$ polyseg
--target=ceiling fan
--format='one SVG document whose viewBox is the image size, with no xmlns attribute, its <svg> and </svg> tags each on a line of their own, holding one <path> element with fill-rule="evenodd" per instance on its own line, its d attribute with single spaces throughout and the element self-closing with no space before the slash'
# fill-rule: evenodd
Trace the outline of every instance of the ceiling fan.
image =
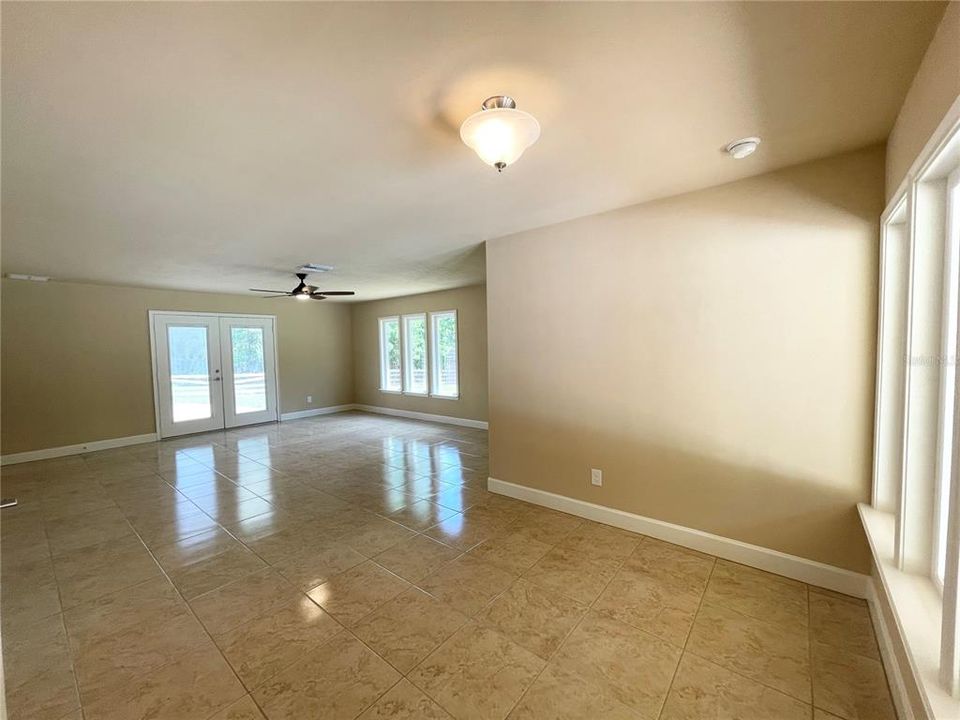
<svg viewBox="0 0 960 720">
<path fill-rule="evenodd" d="M 258 289 L 251 288 L 249 291 L 273 293 L 263 298 L 290 297 L 295 297 L 298 299 L 304 299 L 323 300 L 330 296 L 351 296 L 356 293 L 353 291 L 321 291 L 315 286 L 306 284 L 307 273 L 300 272 L 295 274 L 299 278 L 299 283 L 293 290 L 289 291 Z"/>
</svg>

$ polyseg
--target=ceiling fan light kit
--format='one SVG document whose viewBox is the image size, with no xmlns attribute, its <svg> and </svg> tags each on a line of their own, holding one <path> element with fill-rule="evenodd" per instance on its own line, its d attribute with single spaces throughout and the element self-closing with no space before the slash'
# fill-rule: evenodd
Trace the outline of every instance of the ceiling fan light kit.
<svg viewBox="0 0 960 720">
<path fill-rule="evenodd" d="M 524 151 L 535 143 L 540 135 L 540 125 L 532 115 L 516 108 L 516 102 L 509 96 L 500 95 L 487 98 L 483 103 L 480 111 L 468 117 L 460 127 L 460 137 L 466 145 L 475 151 L 482 161 L 494 167 L 500 172 L 520 158 Z"/>
<path fill-rule="evenodd" d="M 307 273 L 303 272 L 297 272 L 296 276 L 299 280 L 298 284 L 293 290 L 289 291 L 249 288 L 253 292 L 259 292 L 272 293 L 271 295 L 263 296 L 265 299 L 281 297 L 293 297 L 299 300 L 324 300 L 332 296 L 351 296 L 355 295 L 355 291 L 321 291 L 315 286 L 306 284 Z"/>
</svg>

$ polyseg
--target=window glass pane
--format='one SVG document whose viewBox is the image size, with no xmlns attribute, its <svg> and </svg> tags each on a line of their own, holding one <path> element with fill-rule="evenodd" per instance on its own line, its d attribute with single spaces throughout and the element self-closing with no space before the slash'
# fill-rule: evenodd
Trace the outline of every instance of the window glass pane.
<svg viewBox="0 0 960 720">
<path fill-rule="evenodd" d="M 427 394 L 427 388 L 426 318 L 423 314 L 422 315 L 404 316 L 405 387 L 405 392 Z"/>
<path fill-rule="evenodd" d="M 432 314 L 433 372 L 433 394 L 448 397 L 457 397 L 459 392 L 458 381 L 458 359 L 456 313 L 451 312 Z"/>
<path fill-rule="evenodd" d="M 380 320 L 381 342 L 381 388 L 385 390 L 398 391 L 402 390 L 401 377 L 401 366 L 399 320 L 395 317 Z"/>
<path fill-rule="evenodd" d="M 239 414 L 254 412 L 262 412 L 267 409 L 266 384 L 264 361 L 264 344 L 263 329 L 258 327 L 232 327 L 231 332 L 231 341 L 233 364 L 235 412 Z"/>
<path fill-rule="evenodd" d="M 953 447 L 954 425 L 957 420 L 956 381 L 958 346 L 958 312 L 960 308 L 960 182 L 950 185 L 948 192 L 947 253 L 947 267 L 948 271 L 944 313 L 944 355 L 941 359 L 941 413 L 938 443 L 938 466 L 934 548 L 934 578 L 942 588 L 946 570 L 947 537 L 951 481 L 953 476 Z"/>
<path fill-rule="evenodd" d="M 207 329 L 203 327 L 189 326 L 168 326 L 167 333 L 172 393 L 172 413 L 174 422 L 211 418 L 212 414 L 209 374 Z"/>
</svg>

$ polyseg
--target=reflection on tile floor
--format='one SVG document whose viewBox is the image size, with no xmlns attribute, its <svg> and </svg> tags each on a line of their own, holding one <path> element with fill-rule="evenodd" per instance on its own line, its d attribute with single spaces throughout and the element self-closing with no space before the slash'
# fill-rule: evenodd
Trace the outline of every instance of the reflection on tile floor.
<svg viewBox="0 0 960 720">
<path fill-rule="evenodd" d="M 11 720 L 108 719 L 232 720 L 306 718 L 561 718 L 809 720 L 813 717 L 888 720 L 895 718 L 865 603 L 658 541 L 487 493 L 487 432 L 355 413 L 346 413 L 3 468 L 3 495 L 19 497 L 20 506 L 2 512 L 2 615 L 7 704 Z"/>
</svg>

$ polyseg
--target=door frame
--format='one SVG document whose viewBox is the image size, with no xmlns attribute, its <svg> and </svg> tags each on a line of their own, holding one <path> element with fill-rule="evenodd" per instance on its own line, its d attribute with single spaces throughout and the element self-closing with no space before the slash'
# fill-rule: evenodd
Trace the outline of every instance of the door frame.
<svg viewBox="0 0 960 720">
<path fill-rule="evenodd" d="M 278 317 L 272 314 L 262 314 L 244 313 L 167 310 L 152 310 L 148 311 L 148 321 L 152 374 L 152 380 L 156 435 L 158 439 L 163 439 L 160 421 L 160 402 L 159 381 L 157 359 L 157 343 L 154 319 L 156 315 L 204 316 L 222 318 L 238 318 L 269 319 L 273 321 L 274 342 L 273 344 L 276 403 L 276 421 L 280 422 L 281 412 L 280 375 L 279 354 L 278 350 L 279 342 Z M 224 426 L 223 430 L 230 430 Z"/>
</svg>

